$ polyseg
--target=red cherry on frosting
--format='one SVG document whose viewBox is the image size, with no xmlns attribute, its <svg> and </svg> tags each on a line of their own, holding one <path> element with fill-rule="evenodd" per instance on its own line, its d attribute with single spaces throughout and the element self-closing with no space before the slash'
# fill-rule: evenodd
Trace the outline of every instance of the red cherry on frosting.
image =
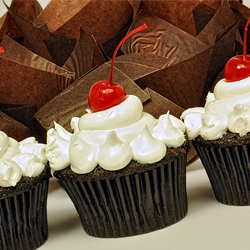
<svg viewBox="0 0 250 250">
<path fill-rule="evenodd" d="M 0 55 L 3 51 L 4 53 L 4 47 L 2 46 L 0 46 Z"/>
<path fill-rule="evenodd" d="M 103 80 L 96 82 L 91 88 L 89 92 L 89 96 L 88 99 L 90 108 L 92 112 L 95 112 L 105 110 L 119 104 L 126 99 L 126 93 L 124 89 L 121 85 L 114 83 L 110 86 L 109 81 L 101 81 Z"/>
<path fill-rule="evenodd" d="M 230 59 L 227 63 L 225 67 L 224 75 L 226 80 L 229 81 L 237 81 L 241 80 L 250 76 L 250 56 L 248 56 L 244 57 L 243 55 L 239 55 Z"/>
<path fill-rule="evenodd" d="M 246 24 L 244 31 L 244 36 L 243 51 L 243 55 L 240 55 L 232 57 L 227 63 L 224 70 L 224 75 L 226 80 L 230 82 L 234 81 L 238 81 L 246 78 L 250 76 L 250 56 L 247 55 L 247 51 L 246 47 L 247 47 L 246 43 L 247 35 L 247 31 L 250 21 L 250 17 Z"/>
<path fill-rule="evenodd" d="M 119 104 L 125 100 L 126 98 L 126 93 L 123 87 L 113 82 L 113 73 L 114 63 L 115 57 L 119 48 L 126 39 L 135 33 L 148 27 L 144 23 L 143 25 L 132 31 L 123 38 L 118 45 L 115 50 L 112 59 L 110 77 L 109 81 L 102 80 L 97 82 L 93 84 L 89 91 L 88 100 L 89 106 L 92 112 L 96 112 L 108 109 Z"/>
</svg>

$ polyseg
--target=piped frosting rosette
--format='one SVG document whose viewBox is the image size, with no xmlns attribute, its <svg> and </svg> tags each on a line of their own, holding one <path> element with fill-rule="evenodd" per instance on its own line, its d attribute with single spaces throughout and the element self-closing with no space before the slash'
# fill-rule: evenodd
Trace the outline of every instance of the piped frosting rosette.
<svg viewBox="0 0 250 250">
<path fill-rule="evenodd" d="M 40 173 L 44 170 L 47 159 L 45 155 L 45 151 L 46 145 L 44 144 L 38 143 L 34 137 L 30 137 L 18 143 L 15 139 L 7 136 L 4 132 L 0 131 L 0 186 L 5 187 L 16 186 L 22 176 L 33 177 L 39 176 Z"/>
<path fill-rule="evenodd" d="M 125 101 L 113 107 L 103 111 L 93 113 L 89 112 L 79 118 L 75 117 L 71 119 L 71 125 L 74 130 L 73 135 L 63 128 L 59 124 L 55 123 L 55 127 L 47 131 L 47 148 L 46 155 L 49 161 L 52 170 L 57 171 L 65 168 L 70 165 L 73 172 L 80 174 L 85 174 L 91 172 L 98 165 L 104 169 L 110 171 L 114 171 L 124 168 L 132 159 L 144 163 L 154 163 L 159 161 L 166 155 L 167 147 L 179 147 L 184 143 L 185 139 L 184 133 L 185 131 L 185 125 L 181 120 L 173 116 L 168 113 L 164 115 L 160 116 L 158 120 L 151 115 L 143 111 L 143 107 L 139 98 L 133 95 L 128 95 Z"/>
<path fill-rule="evenodd" d="M 212 140 L 221 138 L 228 130 L 234 133 L 237 133 L 241 136 L 246 135 L 250 130 L 250 77 L 249 77 L 242 80 L 229 82 L 225 79 L 220 80 L 216 85 L 214 89 L 214 93 L 209 92 L 206 99 L 205 107 L 191 108 L 183 112 L 182 117 L 186 126 L 186 130 L 189 139 L 193 139 L 200 135 L 207 140 Z"/>
</svg>

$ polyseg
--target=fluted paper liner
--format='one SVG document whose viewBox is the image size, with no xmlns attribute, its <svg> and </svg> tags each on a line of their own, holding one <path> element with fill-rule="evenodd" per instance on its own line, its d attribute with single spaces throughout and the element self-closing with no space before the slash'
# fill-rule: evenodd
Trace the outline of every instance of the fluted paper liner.
<svg viewBox="0 0 250 250">
<path fill-rule="evenodd" d="M 215 196 L 218 201 L 224 204 L 230 205 L 241 206 L 250 205 L 250 157 L 249 159 L 250 145 L 245 145 L 222 147 L 205 147 L 201 146 L 197 143 L 193 142 L 193 144 L 204 166 L 212 186 L 213 190 Z"/>
<path fill-rule="evenodd" d="M 186 178 L 186 155 L 182 155 L 170 162 L 166 160 L 156 163 L 157 167 L 149 171 L 118 177 L 119 178 L 91 181 L 85 181 L 67 180 L 59 179 L 59 181 L 69 195 L 79 214 L 83 227 L 87 234 L 98 237 L 110 238 L 123 237 L 147 233 L 153 231 L 167 227 L 183 219 L 187 213 Z"/>
<path fill-rule="evenodd" d="M 45 180 L 35 187 L 25 192 L 16 195 L 1 199 L 0 202 L 0 249 L 3 250 L 17 249 L 20 250 L 33 250 L 38 248 L 46 241 L 48 237 L 47 214 L 47 210 L 46 206 L 47 202 L 48 184 L 48 180 Z"/>
</svg>

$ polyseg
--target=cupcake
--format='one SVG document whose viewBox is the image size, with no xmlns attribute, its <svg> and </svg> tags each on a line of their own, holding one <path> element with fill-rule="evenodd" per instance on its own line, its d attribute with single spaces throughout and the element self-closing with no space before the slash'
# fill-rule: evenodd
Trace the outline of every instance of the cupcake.
<svg viewBox="0 0 250 250">
<path fill-rule="evenodd" d="M 73 118 L 72 122 L 75 132 L 71 134 L 63 129 L 60 125 L 55 123 L 55 128 L 48 130 L 47 143 L 47 156 L 54 176 L 64 188 L 73 202 L 78 212 L 84 229 L 90 235 L 98 237 L 122 237 L 146 233 L 172 225 L 182 219 L 187 213 L 186 178 L 186 161 L 188 146 L 184 136 L 184 124 L 178 119 L 168 113 L 162 116 L 157 120 L 149 114 L 142 112 L 142 104 L 138 97 L 130 95 L 122 103 L 104 111 L 84 114 L 80 119 Z"/>
<path fill-rule="evenodd" d="M 234 205 L 250 205 L 250 174 L 249 165 L 250 143 L 250 71 L 249 65 L 250 57 L 246 55 L 246 50 L 244 50 L 244 55 L 235 56 L 227 62 L 224 72 L 225 78 L 219 81 L 214 88 L 213 93 L 209 92 L 206 99 L 206 103 L 204 107 L 191 108 L 183 112 L 182 117 L 184 120 L 188 137 L 192 142 L 205 168 L 211 183 L 216 199 L 223 204 Z M 246 31 L 250 21 L 248 21 L 245 30 Z M 246 48 L 246 40 L 243 47 Z"/>
<path fill-rule="evenodd" d="M 73 202 L 80 217 L 84 230 L 91 236 L 111 238 L 116 237 L 124 237 L 146 233 L 169 226 L 181 220 L 187 212 L 186 177 L 186 164 L 188 145 L 184 135 L 185 127 L 182 121 L 168 113 L 160 116 L 158 120 L 148 113 L 144 112 L 142 103 L 136 95 L 127 95 L 123 87 L 113 82 L 113 68 L 115 55 L 120 45 L 133 31 L 126 36 L 119 44 L 113 57 L 110 77 L 109 81 L 99 81 L 93 84 L 89 91 L 88 98 L 90 110 L 79 118 L 73 117 L 71 121 L 71 126 L 74 132 L 70 133 L 56 123 L 54 127 L 47 131 L 47 148 L 46 155 L 49 161 L 54 176 L 64 188 Z M 136 32 L 144 28 L 144 25 L 135 30 Z"/>
<path fill-rule="evenodd" d="M 29 250 L 38 249 L 47 239 L 48 235 L 46 206 L 47 202 L 48 185 L 50 174 L 45 153 L 45 144 L 37 143 L 34 137 L 30 137 L 18 143 L 15 139 L 8 137 L 6 133 L 0 131 L 0 206 L 0 230 L 1 234 L 0 239 L 0 250 L 7 250 L 22 249 Z"/>
</svg>

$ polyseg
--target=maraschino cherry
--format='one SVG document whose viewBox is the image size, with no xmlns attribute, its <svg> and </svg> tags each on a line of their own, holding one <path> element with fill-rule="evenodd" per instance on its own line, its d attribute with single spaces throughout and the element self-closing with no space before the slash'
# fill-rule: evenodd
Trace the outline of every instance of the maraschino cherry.
<svg viewBox="0 0 250 250">
<path fill-rule="evenodd" d="M 2 46 L 0 46 L 0 54 L 4 52 L 4 47 Z"/>
<path fill-rule="evenodd" d="M 250 17 L 246 24 L 244 31 L 244 36 L 243 51 L 243 55 L 238 55 L 231 58 L 227 63 L 225 67 L 224 74 L 226 81 L 230 82 L 234 81 L 238 81 L 246 78 L 250 76 L 250 56 L 247 55 L 247 46 L 246 42 L 247 38 L 247 32 L 250 21 Z"/>
<path fill-rule="evenodd" d="M 114 62 L 117 52 L 119 48 L 126 39 L 137 32 L 147 28 L 146 24 L 143 24 L 143 25 L 132 31 L 123 38 L 118 45 L 115 50 L 112 59 L 110 77 L 109 81 L 102 80 L 97 82 L 93 84 L 89 91 L 88 100 L 89 106 L 92 112 L 96 112 L 108 109 L 119 104 L 125 100 L 126 98 L 126 94 L 125 89 L 121 86 L 113 82 L 113 74 Z"/>
</svg>

